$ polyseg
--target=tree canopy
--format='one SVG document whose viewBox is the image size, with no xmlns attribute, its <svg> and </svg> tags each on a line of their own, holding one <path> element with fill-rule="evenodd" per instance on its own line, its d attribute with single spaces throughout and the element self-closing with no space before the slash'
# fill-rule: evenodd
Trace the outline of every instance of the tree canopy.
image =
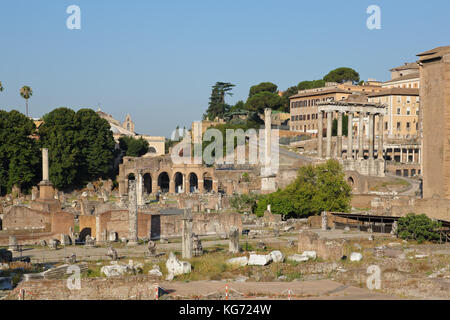
<svg viewBox="0 0 450 320">
<path fill-rule="evenodd" d="M 36 128 L 32 120 L 21 113 L 15 110 L 8 112 L 0 110 L 0 194 L 9 193 L 14 185 L 26 190 L 31 188 L 31 186 L 36 184 L 41 180 L 40 171 L 40 150 L 37 141 L 31 136 L 35 134 Z"/>
<path fill-rule="evenodd" d="M 88 182 L 102 177 L 106 177 L 112 167 L 114 156 L 114 148 L 115 144 L 111 130 L 107 121 L 99 117 L 97 113 L 89 109 L 81 109 L 76 113 L 72 110 L 68 108 L 58 108 L 47 114 L 43 117 L 44 122 L 39 131 L 41 139 L 42 145 L 49 149 L 49 158 L 50 167 L 49 169 L 50 179 L 56 187 L 61 189 L 69 187 L 75 187 L 82 186 Z"/>
<path fill-rule="evenodd" d="M 355 84 L 359 82 L 360 80 L 360 76 L 358 72 L 351 68 L 342 67 L 331 71 L 322 79 L 326 82 L 332 82 L 343 83 L 349 81 L 350 81 Z"/>
<path fill-rule="evenodd" d="M 322 79 L 320 80 L 304 81 L 300 82 L 297 86 L 298 90 L 302 90 L 313 89 L 323 87 L 325 86 L 325 81 Z"/>
<path fill-rule="evenodd" d="M 137 139 L 133 137 L 125 136 L 119 138 L 119 143 L 120 149 L 124 151 L 126 156 L 136 157 L 140 157 L 148 152 L 149 146 L 148 141 L 145 140 L 141 137 Z"/>
<path fill-rule="evenodd" d="M 209 101 L 209 105 L 204 118 L 208 118 L 209 120 L 213 120 L 217 117 L 222 118 L 224 114 L 228 112 L 231 107 L 225 103 L 225 96 L 227 95 L 232 96 L 232 90 L 235 85 L 230 83 L 222 82 L 217 82 L 212 88 L 211 95 Z"/>
<path fill-rule="evenodd" d="M 324 211 L 334 211 L 345 212 L 350 209 L 351 189 L 344 178 L 344 171 L 340 164 L 335 160 L 330 160 L 323 164 L 316 166 L 310 165 L 300 168 L 296 180 L 286 188 L 265 196 L 261 198 L 258 202 L 256 210 L 256 215 L 263 215 L 269 203 L 271 206 L 271 211 L 276 214 L 281 214 L 285 216 L 300 217 L 307 217 L 313 215 L 318 215 Z"/>
<path fill-rule="evenodd" d="M 264 82 L 257 85 L 252 86 L 250 89 L 249 94 L 249 98 L 261 92 L 266 92 L 277 93 L 278 89 L 278 86 L 270 82 Z"/>
<path fill-rule="evenodd" d="M 429 218 L 425 214 L 417 215 L 411 213 L 404 217 L 400 218 L 398 222 L 398 229 L 397 231 L 400 238 L 410 240 L 415 240 L 421 243 L 424 241 L 434 241 L 439 239 L 439 235 L 438 230 L 442 227 L 440 223 Z"/>
<path fill-rule="evenodd" d="M 283 105 L 283 100 L 278 94 L 270 92 L 264 91 L 255 94 L 248 99 L 246 105 L 246 109 L 250 111 L 254 111 L 259 113 L 263 113 L 265 108 L 270 108 L 274 110 L 280 109 Z"/>
</svg>

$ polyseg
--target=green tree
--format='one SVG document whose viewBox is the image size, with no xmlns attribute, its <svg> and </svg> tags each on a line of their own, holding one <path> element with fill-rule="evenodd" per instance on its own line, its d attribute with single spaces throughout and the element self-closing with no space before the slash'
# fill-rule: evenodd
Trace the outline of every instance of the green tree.
<svg viewBox="0 0 450 320">
<path fill-rule="evenodd" d="M 124 151 L 126 156 L 137 157 L 139 157 L 147 153 L 148 151 L 149 146 L 148 142 L 141 137 L 137 139 L 133 137 L 125 136 L 119 138 L 119 145 L 120 149 Z"/>
<path fill-rule="evenodd" d="M 80 148 L 78 144 L 79 138 L 78 127 L 76 119 L 76 113 L 71 109 L 62 107 L 55 109 L 43 117 L 44 122 L 39 131 L 42 145 L 49 149 L 49 171 L 50 179 L 57 188 L 62 189 L 70 186 L 74 186 L 77 182 L 77 175 L 80 165 L 82 165 L 82 156 Z"/>
<path fill-rule="evenodd" d="M 403 239 L 411 240 L 415 240 L 421 243 L 424 241 L 435 241 L 439 239 L 439 229 L 442 227 L 440 223 L 429 218 L 424 214 L 418 215 L 413 214 L 415 213 L 411 213 L 404 217 L 400 218 L 398 222 L 398 236 Z"/>
<path fill-rule="evenodd" d="M 351 189 L 344 178 L 344 170 L 336 160 L 330 160 L 323 164 L 316 166 L 310 165 L 300 168 L 296 180 L 283 190 L 264 196 L 258 203 L 255 214 L 262 215 L 270 203 L 271 207 L 271 211 L 277 214 L 296 217 L 307 217 L 311 215 L 318 215 L 324 211 L 332 211 L 345 212 L 350 209 Z"/>
<path fill-rule="evenodd" d="M 358 72 L 351 68 L 347 68 L 343 67 L 342 68 L 338 68 L 329 72 L 323 79 L 326 82 L 332 82 L 343 83 L 349 81 L 353 82 L 354 83 L 358 83 L 360 80 L 360 76 Z"/>
<path fill-rule="evenodd" d="M 232 90 L 235 85 L 230 83 L 221 82 L 217 82 L 212 88 L 212 92 L 209 100 L 209 105 L 204 118 L 208 118 L 210 120 L 214 120 L 216 117 L 223 118 L 224 114 L 228 112 L 231 107 L 225 103 L 225 96 L 227 95 L 232 96 Z"/>
<path fill-rule="evenodd" d="M 257 85 L 252 86 L 250 89 L 249 94 L 249 98 L 261 92 L 266 92 L 277 93 L 278 89 L 278 86 L 270 82 L 264 82 Z"/>
<path fill-rule="evenodd" d="M 15 110 L 8 112 L 0 110 L 0 194 L 4 194 L 11 191 L 11 188 L 15 185 L 19 187 L 23 190 L 28 190 L 41 179 L 40 172 L 40 151 L 37 141 L 33 138 L 36 128 L 32 120 Z"/>
<path fill-rule="evenodd" d="M 20 96 L 26 100 L 26 115 L 28 118 L 28 101 L 31 97 L 33 95 L 33 91 L 32 91 L 31 87 L 27 86 L 23 86 L 20 90 Z"/>
<path fill-rule="evenodd" d="M 115 142 L 108 122 L 100 117 L 93 109 L 80 109 L 75 116 L 75 121 L 78 128 L 78 138 L 76 142 L 78 148 L 79 148 L 82 161 L 77 175 L 78 183 L 82 185 L 90 181 L 95 180 L 101 177 L 106 178 L 110 172 L 114 159 Z"/>
<path fill-rule="evenodd" d="M 241 100 L 240 99 L 237 103 L 230 108 L 229 112 L 233 112 L 239 110 L 245 110 L 246 106 L 245 107 L 245 102 Z"/>
<path fill-rule="evenodd" d="M 325 86 L 325 81 L 323 80 L 313 80 L 311 81 L 304 81 L 300 82 L 297 86 L 298 90 L 304 90 L 311 89 L 320 88 Z"/>
<path fill-rule="evenodd" d="M 263 113 L 265 108 L 271 108 L 272 110 L 276 110 L 281 109 L 283 105 L 283 101 L 281 97 L 277 94 L 270 92 L 263 91 L 256 94 L 252 96 L 247 100 L 246 107 L 247 110 L 254 111 L 258 113 Z"/>
</svg>

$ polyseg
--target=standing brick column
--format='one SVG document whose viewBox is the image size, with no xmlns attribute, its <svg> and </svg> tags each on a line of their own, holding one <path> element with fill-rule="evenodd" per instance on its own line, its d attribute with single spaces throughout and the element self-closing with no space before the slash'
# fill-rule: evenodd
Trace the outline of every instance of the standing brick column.
<svg viewBox="0 0 450 320">
<path fill-rule="evenodd" d="M 47 148 L 43 148 L 42 151 L 42 174 L 43 176 L 42 181 L 49 181 L 49 165 L 48 150 Z"/>
</svg>

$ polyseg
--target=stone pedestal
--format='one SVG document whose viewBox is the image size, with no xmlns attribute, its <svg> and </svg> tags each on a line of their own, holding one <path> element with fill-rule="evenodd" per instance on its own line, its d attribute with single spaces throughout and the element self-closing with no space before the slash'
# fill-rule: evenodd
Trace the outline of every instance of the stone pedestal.
<svg viewBox="0 0 450 320">
<path fill-rule="evenodd" d="M 326 212 L 322 212 L 321 216 L 322 218 L 321 229 L 324 231 L 326 231 L 328 227 L 328 217 Z"/>
</svg>

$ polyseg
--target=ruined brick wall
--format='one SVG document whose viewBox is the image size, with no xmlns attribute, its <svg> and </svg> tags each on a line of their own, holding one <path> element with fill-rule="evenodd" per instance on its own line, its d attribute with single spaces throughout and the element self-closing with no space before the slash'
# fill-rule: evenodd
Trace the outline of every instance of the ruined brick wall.
<svg viewBox="0 0 450 320">
<path fill-rule="evenodd" d="M 212 213 L 208 214 L 204 213 L 193 214 L 193 233 L 200 235 L 207 235 L 224 234 L 229 232 L 231 227 L 234 226 L 242 230 L 242 220 L 240 215 L 235 213 Z M 161 215 L 161 236 L 172 237 L 181 235 L 182 227 L 182 215 Z"/>
<path fill-rule="evenodd" d="M 422 214 L 426 214 L 428 217 L 441 220 L 450 221 L 450 200 L 444 199 L 415 199 L 415 200 L 406 202 L 406 201 L 392 204 L 391 213 L 394 216 L 405 216 L 409 213 Z"/>
<path fill-rule="evenodd" d="M 315 233 L 306 231 L 302 231 L 298 237 L 298 252 L 301 253 L 305 251 L 316 251 L 318 257 L 327 260 L 339 260 L 344 254 L 344 245 L 345 241 L 336 241 L 324 239 L 319 239 L 319 236 Z"/>
<path fill-rule="evenodd" d="M 53 214 L 52 213 L 51 229 L 53 233 L 60 234 L 64 234 L 69 235 L 70 233 L 70 229 L 74 230 L 74 216 L 72 213 L 62 212 L 58 212 Z"/>
<path fill-rule="evenodd" d="M 79 218 L 79 229 L 80 233 L 83 229 L 88 228 L 92 229 L 91 230 L 91 236 L 95 238 L 96 238 L 96 221 L 95 216 L 88 216 L 80 215 Z"/>
<path fill-rule="evenodd" d="M 2 222 L 3 230 L 38 230 L 41 232 L 49 232 L 51 229 L 51 214 L 47 212 L 38 211 L 22 206 L 14 206 L 5 214 Z"/>
</svg>

